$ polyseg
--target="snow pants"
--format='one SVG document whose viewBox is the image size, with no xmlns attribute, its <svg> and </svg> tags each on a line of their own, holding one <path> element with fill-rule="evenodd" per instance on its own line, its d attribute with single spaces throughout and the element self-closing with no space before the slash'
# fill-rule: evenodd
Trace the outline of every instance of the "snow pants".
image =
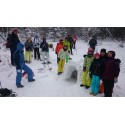
<svg viewBox="0 0 125 125">
<path fill-rule="evenodd" d="M 49 61 L 49 52 L 46 52 L 42 51 L 42 61 L 46 62 L 45 61 L 46 58 L 47 62 Z"/>
<path fill-rule="evenodd" d="M 34 48 L 34 58 L 37 59 L 37 58 L 40 59 L 40 55 L 39 48 Z"/>
<path fill-rule="evenodd" d="M 92 79 L 91 88 L 91 92 L 94 94 L 98 94 L 100 85 L 100 77 L 95 75 L 92 75 Z"/>
<path fill-rule="evenodd" d="M 91 86 L 91 79 L 89 75 L 89 71 L 87 69 L 84 73 L 83 71 L 82 78 L 82 85 L 89 86 Z"/>
<path fill-rule="evenodd" d="M 63 73 L 64 71 L 65 60 L 61 59 L 60 60 L 58 66 L 58 74 L 59 72 Z"/>
<path fill-rule="evenodd" d="M 103 80 L 104 86 L 104 93 L 105 97 L 112 97 L 113 89 L 114 85 L 114 81 L 108 80 Z"/>
<path fill-rule="evenodd" d="M 22 74 L 22 70 L 24 70 L 28 75 L 28 81 L 31 81 L 33 78 L 33 72 L 28 66 L 24 64 L 20 72 L 19 73 L 17 69 L 15 70 L 17 70 L 16 83 L 17 87 L 19 85 L 21 85 Z"/>
<path fill-rule="evenodd" d="M 32 51 L 26 51 L 25 54 L 25 61 L 30 62 L 32 62 Z"/>
</svg>

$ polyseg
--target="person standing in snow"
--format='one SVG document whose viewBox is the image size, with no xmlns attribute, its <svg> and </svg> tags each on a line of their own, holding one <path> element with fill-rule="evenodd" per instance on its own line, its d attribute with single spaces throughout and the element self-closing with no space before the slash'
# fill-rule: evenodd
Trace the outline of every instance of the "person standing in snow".
<svg viewBox="0 0 125 125">
<path fill-rule="evenodd" d="M 25 63 L 24 56 L 24 52 L 23 54 L 24 50 L 24 45 L 22 43 L 18 43 L 17 45 L 17 49 L 14 53 L 14 54 L 13 58 L 16 66 L 16 70 L 17 74 L 16 79 L 16 84 L 17 88 L 21 88 L 24 87 L 21 83 L 22 74 L 22 70 L 24 70 L 28 75 L 28 82 L 32 82 L 36 80 L 34 79 L 33 78 L 33 72 Z"/>
<path fill-rule="evenodd" d="M 43 38 L 43 42 L 41 42 L 40 46 L 42 53 L 42 58 L 43 64 L 46 64 L 45 60 L 47 60 L 47 63 L 50 63 L 49 58 L 49 45 L 46 41 L 46 38 Z"/>
<path fill-rule="evenodd" d="M 104 64 L 107 58 L 106 49 L 104 49 L 104 48 L 100 50 L 100 57 L 101 65 L 105 65 Z M 101 80 L 99 93 L 104 93 L 104 88 L 103 81 Z"/>
<path fill-rule="evenodd" d="M 10 48 L 11 56 L 11 63 L 14 67 L 15 66 L 13 58 L 13 55 L 16 50 L 18 42 L 19 44 L 20 42 L 20 41 L 18 37 L 18 34 L 19 32 L 17 28 L 13 28 L 15 29 L 12 29 L 12 34 L 10 34 L 8 35 L 7 40 L 8 48 Z"/>
<path fill-rule="evenodd" d="M 85 57 L 84 59 L 83 70 L 82 81 L 82 85 L 81 83 L 80 87 L 86 86 L 86 90 L 87 89 L 91 86 L 91 79 L 89 74 L 90 70 L 90 67 L 93 60 L 94 59 L 93 54 L 94 52 L 92 48 L 88 48 L 88 53 Z"/>
<path fill-rule="evenodd" d="M 40 40 L 38 36 L 39 35 L 35 35 L 33 42 L 34 54 L 34 59 L 38 59 L 39 61 L 40 57 L 40 53 L 39 50 L 40 44 Z"/>
<path fill-rule="evenodd" d="M 69 58 L 68 46 L 65 46 L 64 44 L 63 49 L 60 50 L 58 56 L 58 75 L 60 75 L 64 72 L 64 68 L 66 57 L 67 55 Z"/>
<path fill-rule="evenodd" d="M 95 36 L 92 36 L 92 38 L 89 42 L 90 48 L 94 49 L 92 50 L 95 51 L 95 46 L 97 45 L 97 41 Z"/>
<path fill-rule="evenodd" d="M 90 95 L 91 93 L 94 97 L 95 96 L 99 93 L 100 81 L 104 68 L 103 66 L 105 66 L 101 64 L 100 58 L 100 54 L 99 53 L 95 53 L 97 54 L 94 54 L 94 59 L 90 67 L 90 78 L 92 78 L 91 89 Z"/>
<path fill-rule="evenodd" d="M 32 54 L 33 48 L 32 37 L 29 37 L 27 41 L 25 43 L 25 62 L 27 63 L 31 63 L 32 61 Z"/>
<path fill-rule="evenodd" d="M 76 33 L 73 37 L 74 42 L 73 43 L 73 48 L 76 49 L 76 45 L 77 37 Z"/>
<path fill-rule="evenodd" d="M 58 55 L 61 49 L 63 49 L 63 41 L 64 40 L 60 39 L 56 46 L 55 52 L 57 55 L 57 64 L 58 62 Z"/>
<path fill-rule="evenodd" d="M 118 82 L 117 81 L 118 75 L 119 77 L 120 68 L 119 64 L 115 58 L 115 54 L 116 55 L 114 51 L 108 51 L 107 58 L 104 64 L 104 71 L 102 75 L 102 79 L 104 86 L 104 93 L 105 97 L 112 97 L 113 90 L 114 86 L 114 83 Z"/>
<path fill-rule="evenodd" d="M 74 41 L 71 35 L 70 36 L 69 34 L 67 39 L 70 43 L 70 54 L 73 55 L 72 49 L 73 47 Z"/>
</svg>

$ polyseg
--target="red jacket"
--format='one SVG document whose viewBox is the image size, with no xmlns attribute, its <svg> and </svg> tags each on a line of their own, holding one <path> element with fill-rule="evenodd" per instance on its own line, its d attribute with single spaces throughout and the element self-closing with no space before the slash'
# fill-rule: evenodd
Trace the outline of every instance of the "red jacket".
<svg viewBox="0 0 125 125">
<path fill-rule="evenodd" d="M 57 43 L 56 50 L 55 48 L 55 53 L 58 54 L 59 52 L 63 47 L 63 43 Z"/>
</svg>

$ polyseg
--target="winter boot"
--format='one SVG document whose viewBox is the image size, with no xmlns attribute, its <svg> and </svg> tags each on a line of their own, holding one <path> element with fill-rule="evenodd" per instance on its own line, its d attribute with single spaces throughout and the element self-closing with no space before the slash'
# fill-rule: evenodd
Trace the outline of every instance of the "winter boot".
<svg viewBox="0 0 125 125">
<path fill-rule="evenodd" d="M 21 85 L 17 85 L 17 88 L 23 88 L 24 86 L 20 84 Z"/>
<path fill-rule="evenodd" d="M 84 87 L 86 85 L 81 84 L 80 87 Z"/>
<path fill-rule="evenodd" d="M 86 89 L 89 89 L 90 87 L 91 86 L 86 86 Z"/>
<path fill-rule="evenodd" d="M 36 80 L 34 79 L 30 80 L 27 81 L 29 82 L 34 82 Z"/>
</svg>

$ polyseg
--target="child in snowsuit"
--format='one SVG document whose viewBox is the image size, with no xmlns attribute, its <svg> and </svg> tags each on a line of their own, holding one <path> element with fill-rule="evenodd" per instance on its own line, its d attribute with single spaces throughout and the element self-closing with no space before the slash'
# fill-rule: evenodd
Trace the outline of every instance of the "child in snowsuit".
<svg viewBox="0 0 125 125">
<path fill-rule="evenodd" d="M 69 56 L 68 49 L 68 47 L 66 46 L 64 46 L 63 49 L 61 49 L 58 55 L 58 63 L 59 61 L 58 66 L 58 75 L 60 75 L 64 72 L 64 68 L 66 56 Z"/>
<path fill-rule="evenodd" d="M 57 64 L 58 62 L 58 55 L 61 49 L 63 49 L 63 40 L 61 39 L 60 38 L 59 43 L 58 42 L 55 50 L 56 55 L 57 53 Z"/>
<path fill-rule="evenodd" d="M 67 36 L 64 41 L 63 45 L 68 47 L 68 51 L 70 54 L 70 43 L 67 38 Z M 66 62 L 67 64 L 69 60 L 69 56 L 66 56 Z"/>
<path fill-rule="evenodd" d="M 27 63 L 31 63 L 32 61 L 32 55 L 33 47 L 32 38 L 30 36 L 27 41 L 25 43 L 25 51 L 26 49 L 25 54 L 25 62 Z"/>
<path fill-rule="evenodd" d="M 94 55 L 94 59 L 90 67 L 90 78 L 92 78 L 91 89 L 90 95 L 91 94 L 93 94 L 95 96 L 98 94 L 99 90 L 100 83 L 100 79 L 102 75 L 103 71 L 103 65 L 101 64 L 100 57 L 99 53 L 97 53 Z"/>
<path fill-rule="evenodd" d="M 101 49 L 100 52 L 100 57 L 101 65 L 104 65 L 105 62 L 107 57 L 106 53 L 106 49 Z M 104 88 L 103 81 L 101 80 L 99 93 L 104 93 Z"/>
<path fill-rule="evenodd" d="M 14 53 L 14 56 L 13 56 L 16 67 L 17 74 L 16 79 L 16 86 L 19 88 L 21 88 L 25 86 L 21 85 L 22 71 L 23 69 L 28 75 L 28 82 L 32 82 L 36 80 L 34 79 L 33 78 L 33 71 L 25 64 L 23 50 L 24 52 L 24 45 L 22 43 L 18 43 L 17 45 L 17 49 Z"/>
<path fill-rule="evenodd" d="M 119 62 L 118 64 L 114 58 L 115 58 L 115 52 L 113 51 L 109 51 L 107 55 L 107 58 L 104 65 L 104 71 L 102 75 L 102 79 L 104 86 L 104 93 L 105 97 L 112 97 L 113 90 L 114 84 L 114 82 L 117 82 L 115 80 L 117 79 L 119 75 L 120 69 Z"/>
<path fill-rule="evenodd" d="M 87 89 L 91 86 L 91 79 L 89 75 L 90 66 L 92 62 L 94 57 L 93 56 L 93 49 L 91 48 L 88 49 L 88 54 L 87 55 L 84 59 L 83 70 L 82 81 L 82 85 L 81 83 L 80 87 L 86 86 L 86 90 Z"/>
</svg>

